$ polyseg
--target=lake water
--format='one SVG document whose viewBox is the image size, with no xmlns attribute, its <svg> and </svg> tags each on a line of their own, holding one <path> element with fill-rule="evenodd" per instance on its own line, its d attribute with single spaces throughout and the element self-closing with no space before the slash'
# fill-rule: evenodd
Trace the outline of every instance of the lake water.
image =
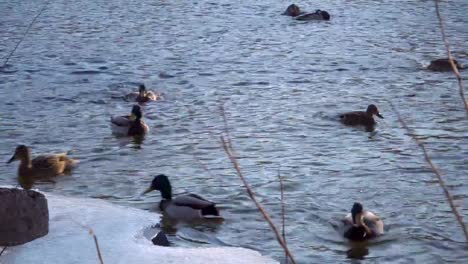
<svg viewBox="0 0 468 264">
<path fill-rule="evenodd" d="M 349 255 L 364 257 L 364 263 L 468 263 L 468 249 L 461 231 L 434 176 L 426 164 L 420 150 L 401 127 L 388 101 L 392 101 L 408 123 L 426 144 L 431 156 L 443 175 L 459 209 L 467 222 L 468 124 L 453 73 L 432 73 L 424 69 L 432 59 L 446 57 L 432 1 L 297 1 L 304 10 L 326 9 L 332 16 L 331 22 L 299 22 L 280 15 L 290 2 L 269 0 L 250 3 L 243 1 L 103 1 L 55 1 L 50 2 L 6 67 L 0 70 L 0 160 L 7 161 L 17 144 L 31 145 L 34 154 L 70 150 L 81 162 L 71 176 L 36 186 L 42 190 L 70 196 L 97 197 L 122 205 L 153 210 L 160 198 L 158 193 L 140 196 L 155 174 L 164 173 L 170 177 L 175 193 L 193 192 L 217 202 L 226 220 L 222 225 L 203 224 L 176 228 L 170 238 L 177 246 L 208 246 L 225 244 L 252 248 L 282 261 L 283 254 L 267 225 L 250 200 L 219 142 L 224 123 L 218 106 L 224 103 L 234 147 L 244 174 L 261 201 L 277 223 L 281 223 L 281 213 L 278 170 L 285 180 L 286 226 L 288 243 L 299 263 L 350 263 Z M 121 96 L 137 87 L 140 82 L 164 94 L 165 99 L 145 106 L 143 115 L 152 130 L 141 145 L 112 135 L 109 120 L 112 115 L 129 113 L 132 104 L 122 100 Z M 332 227 L 351 207 L 354 201 L 361 201 L 365 207 L 379 214 L 386 224 L 386 235 L 376 240 L 362 245 L 351 245 Z M 1 0 L 0 5 L 0 57 L 6 57 L 46 1 Z M 462 63 L 468 64 L 468 1 L 457 0 L 441 4 L 447 26 L 447 33 L 455 55 Z M 376 104 L 386 119 L 379 120 L 377 133 L 371 137 L 364 131 L 343 126 L 335 119 L 339 112 L 364 109 L 371 103 Z M 2 164 L 0 168 L 0 184 L 15 184 L 17 164 Z"/>
</svg>

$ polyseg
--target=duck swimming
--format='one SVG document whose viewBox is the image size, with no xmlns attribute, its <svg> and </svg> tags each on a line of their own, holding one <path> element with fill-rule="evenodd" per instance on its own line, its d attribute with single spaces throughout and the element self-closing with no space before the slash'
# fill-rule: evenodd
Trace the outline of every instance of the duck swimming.
<svg viewBox="0 0 468 264">
<path fill-rule="evenodd" d="M 374 238 L 384 233 L 384 224 L 382 220 L 376 215 L 372 212 L 363 210 L 362 204 L 356 202 L 353 206 L 350 213 L 343 219 L 345 230 L 343 236 L 351 240 L 357 241 L 361 241 L 369 239 Z"/>
<path fill-rule="evenodd" d="M 31 189 L 36 180 L 45 179 L 69 173 L 74 166 L 79 161 L 68 158 L 67 153 L 40 155 L 31 160 L 30 149 L 24 145 L 20 145 L 15 148 L 15 153 L 7 163 L 10 163 L 16 160 L 20 160 L 20 164 L 18 168 L 18 180 L 21 187 L 25 189 Z"/>
<path fill-rule="evenodd" d="M 368 106 L 366 111 L 357 111 L 345 113 L 340 115 L 339 117 L 341 122 L 346 125 L 352 126 L 356 126 L 360 125 L 366 127 L 367 132 L 368 131 L 372 131 L 373 130 L 376 123 L 373 117 L 375 115 L 380 118 L 382 119 L 384 118 L 379 112 L 376 106 L 372 104 Z"/>
<path fill-rule="evenodd" d="M 149 132 L 149 128 L 146 124 L 142 119 L 142 113 L 140 105 L 134 105 L 132 109 L 131 114 L 127 116 L 117 116 L 111 118 L 111 128 L 113 133 L 115 134 L 129 136 L 141 136 L 146 134 Z"/>
<path fill-rule="evenodd" d="M 125 100 L 130 101 L 134 101 L 140 103 L 145 103 L 151 101 L 155 101 L 159 99 L 160 95 L 146 89 L 146 86 L 142 83 L 139 87 L 139 91 L 130 93 L 125 96 Z"/>
<path fill-rule="evenodd" d="M 292 4 L 288 6 L 285 12 L 281 13 L 284 15 L 295 17 L 298 16 L 303 13 L 297 5 L 293 4 Z"/>
<path fill-rule="evenodd" d="M 294 18 L 297 20 L 301 21 L 318 20 L 323 20 L 327 21 L 330 20 L 330 15 L 327 11 L 317 10 L 313 13 L 309 13 L 300 15 Z"/>
<path fill-rule="evenodd" d="M 198 219 L 215 218 L 221 218 L 215 203 L 207 200 L 195 194 L 191 194 L 181 195 L 174 198 L 172 196 L 172 188 L 167 176 L 163 174 L 159 174 L 153 179 L 150 186 L 143 194 L 156 190 L 160 191 L 162 198 L 159 204 L 160 210 L 166 213 L 171 218 L 184 221 L 189 221 Z"/>
<path fill-rule="evenodd" d="M 431 61 L 430 65 L 427 67 L 429 70 L 436 71 L 452 71 L 452 67 L 450 63 L 449 59 L 445 58 L 446 59 L 438 59 Z M 458 60 L 453 59 L 453 61 L 457 68 L 460 70 L 460 69 L 464 69 L 464 66 L 456 61 Z"/>
</svg>

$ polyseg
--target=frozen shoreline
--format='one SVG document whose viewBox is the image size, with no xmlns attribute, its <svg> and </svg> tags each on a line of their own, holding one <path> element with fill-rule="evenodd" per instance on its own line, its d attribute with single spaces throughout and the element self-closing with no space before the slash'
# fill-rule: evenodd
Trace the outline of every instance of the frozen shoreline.
<svg viewBox="0 0 468 264">
<path fill-rule="evenodd" d="M 99 263 L 98 257 L 92 236 L 80 224 L 85 225 L 92 228 L 98 239 L 104 263 L 188 263 L 192 264 L 221 263 L 279 263 L 273 259 L 263 256 L 258 252 L 249 249 L 230 247 L 193 248 L 162 247 L 153 245 L 151 241 L 143 236 L 143 229 L 158 222 L 159 218 L 157 214 L 142 210 L 115 205 L 109 202 L 97 199 L 64 197 L 45 193 L 48 202 L 50 219 L 49 224 L 49 234 L 26 244 L 7 248 L 0 258 L 0 264 L 29 263 L 61 263 L 66 264 Z"/>
</svg>

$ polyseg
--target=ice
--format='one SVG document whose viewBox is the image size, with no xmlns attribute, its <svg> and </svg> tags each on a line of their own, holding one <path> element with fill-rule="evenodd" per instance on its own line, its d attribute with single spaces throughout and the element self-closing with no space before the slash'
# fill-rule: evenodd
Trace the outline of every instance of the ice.
<svg viewBox="0 0 468 264">
<path fill-rule="evenodd" d="M 103 200 L 83 198 L 74 198 L 49 194 L 45 193 L 48 200 L 50 219 L 49 234 L 26 244 L 7 248 L 0 258 L 0 264 L 27 263 L 68 264 L 99 263 L 93 238 L 88 231 L 80 225 L 91 227 L 98 239 L 104 262 L 108 264 L 121 263 L 158 263 L 196 264 L 231 263 L 235 264 L 244 263 L 254 264 L 259 263 L 279 263 L 250 249 L 229 247 L 195 248 L 162 247 L 153 245 L 151 241 L 143 236 L 143 229 L 159 222 L 159 215 L 142 210 L 115 205 Z"/>
</svg>

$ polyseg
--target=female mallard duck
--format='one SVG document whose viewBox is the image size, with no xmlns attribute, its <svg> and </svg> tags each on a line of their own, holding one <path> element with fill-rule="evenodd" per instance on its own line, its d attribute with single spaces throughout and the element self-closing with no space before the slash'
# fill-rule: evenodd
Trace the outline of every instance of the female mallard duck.
<svg viewBox="0 0 468 264">
<path fill-rule="evenodd" d="M 366 111 L 357 111 L 345 113 L 340 115 L 340 120 L 343 124 L 351 126 L 355 126 L 360 125 L 365 126 L 367 131 L 371 131 L 373 130 L 376 123 L 373 117 L 375 115 L 380 118 L 382 119 L 384 118 L 379 112 L 376 106 L 372 104 L 368 106 Z"/>
<path fill-rule="evenodd" d="M 170 217 L 174 219 L 187 221 L 208 218 L 221 218 L 218 209 L 216 208 L 216 204 L 201 197 L 195 194 L 191 194 L 181 195 L 174 198 L 172 196 L 172 188 L 167 176 L 161 173 L 154 178 L 150 186 L 143 194 L 156 190 L 160 191 L 162 198 L 159 204 L 160 210 L 166 213 Z"/>
<path fill-rule="evenodd" d="M 429 66 L 427 67 L 429 70 L 436 71 L 452 71 L 452 67 L 449 59 L 445 58 L 443 59 L 438 59 L 431 61 Z M 456 61 L 458 60 L 453 59 L 453 61 L 458 70 L 464 69 L 464 66 Z"/>
<path fill-rule="evenodd" d="M 14 154 L 8 162 L 9 163 L 15 160 L 20 160 L 20 164 L 18 170 L 18 180 L 21 187 L 25 189 L 30 189 L 34 183 L 35 180 L 51 178 L 52 177 L 65 174 L 71 171 L 71 170 L 78 161 L 67 157 L 67 153 L 45 155 L 41 155 L 31 159 L 30 149 L 24 145 L 17 146 Z"/>
<path fill-rule="evenodd" d="M 323 20 L 327 21 L 330 20 L 330 15 L 327 11 L 317 10 L 313 13 L 309 13 L 297 16 L 295 19 L 300 21 L 317 20 Z"/>
<path fill-rule="evenodd" d="M 355 202 L 351 210 L 351 213 L 346 216 L 343 220 L 344 226 L 345 227 L 344 236 L 345 237 L 351 240 L 360 241 L 369 239 L 384 234 L 384 223 L 378 216 L 373 213 L 369 211 L 364 211 L 362 204 Z"/>
<path fill-rule="evenodd" d="M 142 119 L 142 114 L 141 107 L 137 105 L 134 105 L 131 112 L 131 115 L 127 116 L 117 116 L 111 118 L 111 126 L 112 132 L 119 135 L 134 136 L 139 136 L 147 134 L 149 132 L 149 128 Z"/>
<path fill-rule="evenodd" d="M 140 103 L 145 103 L 151 101 L 155 101 L 159 99 L 160 95 L 146 89 L 146 86 L 142 83 L 139 87 L 139 91 L 130 93 L 125 96 L 125 100 L 130 101 L 134 101 Z"/>
</svg>

